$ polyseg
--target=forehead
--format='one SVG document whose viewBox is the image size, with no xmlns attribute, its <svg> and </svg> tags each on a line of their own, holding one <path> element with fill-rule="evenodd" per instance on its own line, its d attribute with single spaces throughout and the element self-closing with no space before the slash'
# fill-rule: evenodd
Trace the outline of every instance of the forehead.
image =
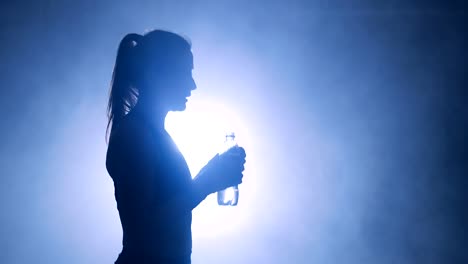
<svg viewBox="0 0 468 264">
<path fill-rule="evenodd" d="M 194 67 L 194 60 L 192 51 L 189 51 L 187 57 L 188 57 L 187 59 L 189 67 L 193 69 Z"/>
<path fill-rule="evenodd" d="M 190 70 L 194 68 L 193 53 L 189 50 L 187 51 L 174 53 L 168 52 L 164 54 L 156 54 L 151 57 L 149 64 L 151 68 L 155 70 L 170 71 L 185 71 Z"/>
<path fill-rule="evenodd" d="M 174 55 L 173 58 L 169 58 L 168 64 L 171 64 L 177 68 L 181 68 L 185 69 L 188 68 L 193 69 L 194 65 L 194 61 L 192 52 L 189 49 L 188 51 L 180 52 L 179 53 Z"/>
<path fill-rule="evenodd" d="M 188 66 L 193 69 L 194 67 L 194 63 L 193 52 L 192 54 L 191 50 L 187 56 Z"/>
</svg>

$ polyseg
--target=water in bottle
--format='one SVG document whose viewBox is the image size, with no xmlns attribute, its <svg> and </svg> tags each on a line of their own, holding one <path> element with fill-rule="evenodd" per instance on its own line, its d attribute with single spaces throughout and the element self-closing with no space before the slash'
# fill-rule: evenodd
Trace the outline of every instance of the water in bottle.
<svg viewBox="0 0 468 264">
<path fill-rule="evenodd" d="M 217 192 L 217 200 L 219 205 L 228 206 L 236 206 L 238 202 L 239 196 L 239 192 L 238 185 L 235 185 L 224 190 Z M 220 154 L 225 152 L 231 148 L 237 146 L 237 144 L 235 140 L 235 134 L 233 133 L 229 133 L 225 135 L 225 140 L 223 149 Z"/>
</svg>

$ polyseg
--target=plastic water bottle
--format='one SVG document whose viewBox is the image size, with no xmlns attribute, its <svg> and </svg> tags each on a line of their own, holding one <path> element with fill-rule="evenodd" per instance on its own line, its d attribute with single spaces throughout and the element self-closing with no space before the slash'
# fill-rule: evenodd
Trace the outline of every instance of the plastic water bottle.
<svg viewBox="0 0 468 264">
<path fill-rule="evenodd" d="M 236 206 L 238 202 L 239 198 L 239 192 L 238 185 L 235 185 L 224 190 L 220 191 L 217 192 L 217 200 L 219 205 L 226 206 Z M 219 153 L 221 154 L 225 152 L 231 148 L 237 146 L 237 144 L 235 140 L 235 134 L 233 133 L 229 133 L 225 135 L 225 140 L 223 150 Z"/>
</svg>

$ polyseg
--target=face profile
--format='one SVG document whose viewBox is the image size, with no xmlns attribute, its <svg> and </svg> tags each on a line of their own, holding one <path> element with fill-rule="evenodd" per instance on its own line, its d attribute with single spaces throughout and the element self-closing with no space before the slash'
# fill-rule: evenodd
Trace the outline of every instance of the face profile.
<svg viewBox="0 0 468 264">
<path fill-rule="evenodd" d="M 185 110 L 188 99 L 191 95 L 191 92 L 197 88 L 197 87 L 192 75 L 193 65 L 193 56 L 186 56 L 188 57 L 174 63 L 178 65 L 169 66 L 167 72 L 166 70 L 164 75 L 159 72 L 153 73 L 149 73 L 150 76 L 154 76 L 149 81 L 147 89 L 151 90 L 154 89 L 154 93 L 151 93 L 153 98 L 153 103 L 165 105 L 168 111 L 181 111 Z M 161 76 L 165 76 L 162 79 Z"/>
<path fill-rule="evenodd" d="M 191 94 L 197 87 L 192 75 L 193 65 L 193 55 L 189 45 L 182 46 L 179 39 L 179 43 L 167 43 L 164 54 L 158 46 L 163 46 L 150 34 L 146 38 L 135 45 L 135 55 L 136 57 L 134 79 L 135 85 L 138 91 L 138 104 L 143 105 L 148 108 L 155 106 L 161 110 L 168 111 L 181 111 L 185 110 L 187 101 Z"/>
</svg>

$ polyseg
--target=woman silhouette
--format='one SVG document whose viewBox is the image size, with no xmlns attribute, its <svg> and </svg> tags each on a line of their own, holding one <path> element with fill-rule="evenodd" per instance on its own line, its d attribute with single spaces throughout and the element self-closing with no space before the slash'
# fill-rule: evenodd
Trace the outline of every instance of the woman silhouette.
<svg viewBox="0 0 468 264">
<path fill-rule="evenodd" d="M 222 155 L 216 155 L 193 180 L 184 158 L 164 128 L 165 117 L 169 111 L 184 111 L 187 99 L 196 86 L 192 77 L 193 59 L 190 43 L 180 35 L 160 30 L 154 30 L 144 35 L 128 34 L 121 40 L 114 69 L 108 106 L 108 132 L 110 132 L 107 154 L 106 167 L 114 183 L 116 200 L 123 231 L 123 249 L 115 263 L 190 263 L 192 242 L 191 237 L 192 210 L 210 194 L 242 182 L 245 159 L 245 152 L 243 148 L 237 147 Z"/>
</svg>

